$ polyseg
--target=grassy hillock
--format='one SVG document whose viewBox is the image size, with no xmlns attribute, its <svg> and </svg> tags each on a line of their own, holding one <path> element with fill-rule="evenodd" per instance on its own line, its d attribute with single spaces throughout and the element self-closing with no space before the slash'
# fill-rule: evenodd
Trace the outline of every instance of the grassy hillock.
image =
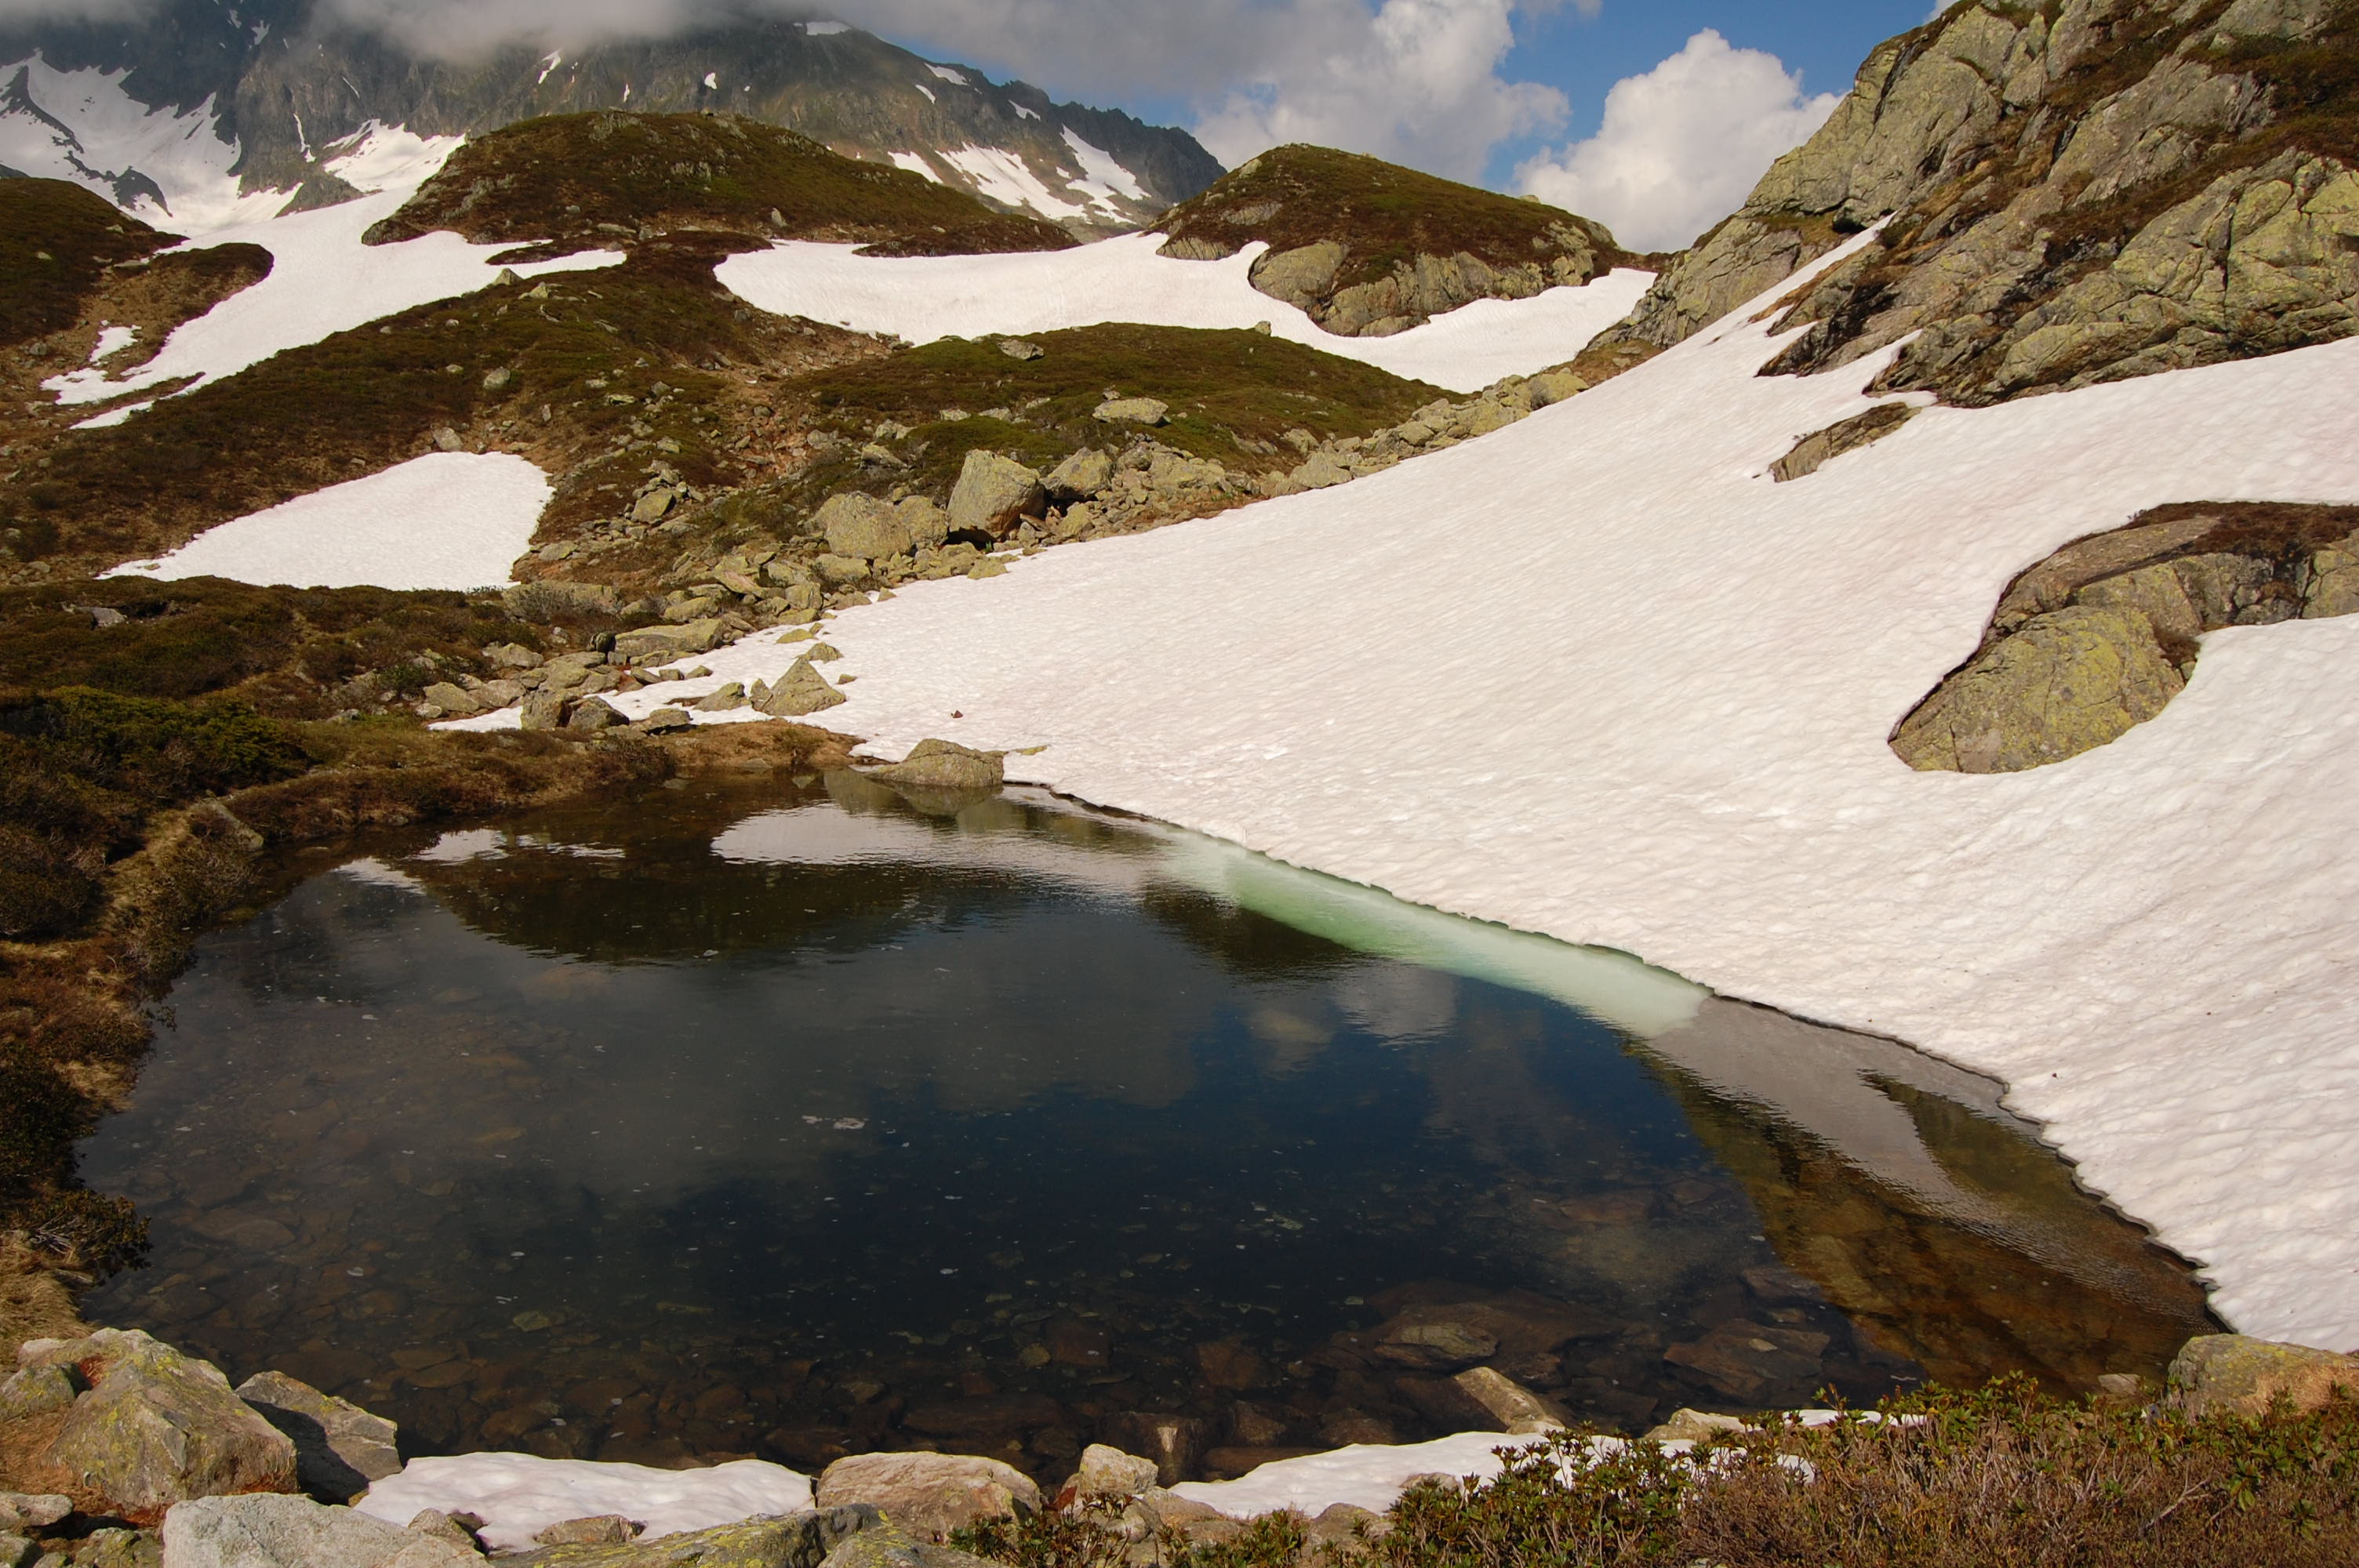
<svg viewBox="0 0 2359 1568">
<path fill-rule="evenodd" d="M 468 144 L 400 210 L 370 230 L 368 242 L 381 244 L 445 229 L 479 242 L 530 245 L 552 254 L 635 239 L 645 230 L 709 230 L 776 238 L 860 243 L 884 254 L 954 254 L 1064 249 L 1075 243 L 1063 230 L 1038 219 L 999 212 L 968 195 L 897 168 L 845 157 L 799 134 L 733 115 L 640 114 L 603 112 L 525 120 Z"/>
<path fill-rule="evenodd" d="M 1167 236 L 1229 254 L 1257 240 L 1280 252 L 1328 240 L 1347 247 L 1338 287 L 1375 281 L 1419 254 L 1449 255 L 1463 252 L 1495 265 L 1519 265 L 1584 248 L 1599 256 L 1599 271 L 1633 260 L 1602 224 L 1548 205 L 1451 181 L 1370 157 L 1297 143 L 1266 151 L 1166 214 L 1158 226 Z"/>
<path fill-rule="evenodd" d="M 78 184 L 50 179 L 0 179 L 0 347 L 11 347 L 73 325 L 112 266 L 148 255 L 178 241 L 136 220 Z"/>
<path fill-rule="evenodd" d="M 698 486 L 731 483 L 738 467 L 731 447 L 756 408 L 738 365 L 792 371 L 848 355 L 883 352 L 871 339 L 749 312 L 712 279 L 711 251 L 656 241 L 617 269 L 504 286 L 414 309 L 285 353 L 157 406 L 120 426 L 64 434 L 41 467 L 0 486 L 0 516 L 38 533 L 60 567 L 87 570 L 175 546 L 206 527 L 422 454 L 442 429 L 529 456 L 560 479 L 560 514 L 568 495 L 596 510 L 600 485 L 627 499 L 648 459 L 628 453 L 634 442 L 670 442 L 665 460 Z"/>
<path fill-rule="evenodd" d="M 988 449 L 1044 469 L 1083 447 L 1118 448 L 1137 431 L 1096 421 L 1093 413 L 1111 394 L 1159 400 L 1169 406 L 1168 423 L 1147 433 L 1166 447 L 1245 472 L 1292 466 L 1299 456 L 1283 442 L 1288 431 L 1307 430 L 1318 439 L 1371 434 L 1450 393 L 1264 333 L 1112 324 L 1054 332 L 1029 339 L 1042 352 L 1023 362 L 1002 351 L 999 339 L 946 340 L 805 378 L 789 390 L 804 398 L 810 422 L 856 446 L 887 421 L 909 429 L 887 444 L 901 466 L 879 465 L 851 451 L 809 470 L 807 482 L 822 490 L 877 488 L 880 481 L 944 497 L 969 450 Z"/>
</svg>

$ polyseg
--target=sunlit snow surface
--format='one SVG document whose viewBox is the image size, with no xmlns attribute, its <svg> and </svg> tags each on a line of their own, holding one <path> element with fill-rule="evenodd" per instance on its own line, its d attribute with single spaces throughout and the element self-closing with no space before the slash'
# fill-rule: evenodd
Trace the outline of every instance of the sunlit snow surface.
<svg viewBox="0 0 2359 1568">
<path fill-rule="evenodd" d="M 422 1509 L 473 1513 L 484 1519 L 484 1539 L 495 1549 L 531 1550 L 535 1534 L 556 1522 L 616 1513 L 646 1525 L 646 1539 L 706 1529 L 753 1517 L 792 1513 L 810 1507 L 810 1478 L 782 1466 L 757 1460 L 739 1460 L 706 1468 L 674 1471 L 626 1464 L 546 1459 L 519 1453 L 412 1459 L 399 1475 L 376 1482 L 355 1506 L 362 1512 L 405 1527 Z"/>
<path fill-rule="evenodd" d="M 2060 545 L 2164 503 L 2212 499 L 2359 500 L 2359 341 L 1973 410 L 1939 409 L 1801 481 L 1774 485 L 1765 471 L 1800 436 L 1862 411 L 1883 356 L 1810 380 L 1757 376 L 1782 340 L 1751 318 L 1767 297 L 1639 369 L 1493 436 L 1348 485 L 1138 535 L 1052 549 L 994 579 L 919 583 L 828 624 L 857 681 L 822 721 L 890 756 L 931 734 L 990 747 L 1047 746 L 1010 770 L 1072 795 L 1183 825 L 1421 903 L 1634 954 L 1726 993 L 1905 1041 L 2000 1077 L 2092 1183 L 2207 1270 L 2221 1310 L 2244 1330 L 2341 1348 L 2359 1344 L 2359 708 L 2332 696 L 2359 677 L 2359 617 L 2212 633 L 2192 682 L 2158 719 L 2066 764 L 1995 777 L 1912 773 L 1885 744 L 1896 722 L 1971 650 L 2007 581 Z M 631 714 L 784 669 L 797 650 L 771 635 L 700 658 L 716 676 L 610 699 Z"/>
<path fill-rule="evenodd" d="M 1533 373 L 1573 358 L 1600 332 L 1625 317 L 1653 281 L 1650 274 L 1623 268 L 1579 288 L 1552 288 L 1529 300 L 1481 300 L 1387 339 L 1342 337 L 1321 330 L 1303 311 L 1254 290 L 1246 276 L 1260 244 L 1223 261 L 1180 261 L 1156 255 L 1163 235 L 1127 236 L 1060 252 L 983 256 L 885 258 L 857 256 L 853 247 L 792 242 L 731 258 L 717 270 L 723 284 L 759 308 L 926 342 L 944 337 L 1038 332 L 1110 322 L 1242 330 L 1267 320 L 1277 336 L 1459 392 L 1473 392 L 1511 374 Z"/>
<path fill-rule="evenodd" d="M 436 453 L 218 525 L 159 560 L 130 563 L 103 575 L 168 580 L 211 576 L 254 583 L 316 587 L 376 586 L 413 589 L 461 589 L 506 584 L 513 561 L 526 549 L 550 493 L 550 484 L 535 464 L 509 454 Z"/>
</svg>

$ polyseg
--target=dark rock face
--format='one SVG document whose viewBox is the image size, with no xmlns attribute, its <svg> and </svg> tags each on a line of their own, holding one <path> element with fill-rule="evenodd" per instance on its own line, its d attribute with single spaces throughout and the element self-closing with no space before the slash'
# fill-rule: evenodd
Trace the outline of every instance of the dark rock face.
<svg viewBox="0 0 2359 1568">
<path fill-rule="evenodd" d="M 940 154 L 972 146 L 1006 150 L 1024 161 L 1055 194 L 1091 178 L 1075 138 L 1126 168 L 1141 193 L 1071 194 L 1077 229 L 1108 231 L 1143 222 L 1217 179 L 1221 166 L 1185 131 L 1147 125 L 1119 112 L 1057 103 L 1027 83 L 991 84 L 980 71 L 957 67 L 953 81 L 917 56 L 856 28 L 810 32 L 801 22 L 754 21 L 566 51 L 551 65 L 549 46 L 520 43 L 483 56 L 449 61 L 414 56 L 386 34 L 338 25 L 317 0 L 167 0 L 133 28 L 115 21 L 57 20 L 0 27 L 0 62 L 22 61 L 38 51 L 54 67 L 128 71 L 124 87 L 142 103 L 186 111 L 212 100 L 221 107 L 220 134 L 244 148 L 239 171 L 251 189 L 301 189 L 313 204 L 334 193 L 310 185 L 322 173 L 316 154 L 375 121 L 427 135 L 481 134 L 532 116 L 622 107 L 662 113 L 731 112 L 801 132 L 842 153 L 880 163 L 914 150 L 952 188 L 981 193 L 975 178 Z"/>
<path fill-rule="evenodd" d="M 1635 314 L 1598 346 L 1667 347 L 1882 220 L 1876 241 L 1799 293 L 1788 324 L 1811 328 L 1770 367 L 1780 373 L 1827 371 L 1918 334 L 1875 384 L 1878 390 L 1926 389 L 1965 406 L 2297 348 L 2349 335 L 2359 323 L 2359 260 L 2352 251 L 2359 153 L 2346 134 L 2359 92 L 2345 0 L 2239 0 L 2230 5 L 2076 0 L 2036 9 L 1977 0 L 1879 48 L 1863 67 L 1853 92 L 1812 141 L 1775 165 L 1745 207 L 1669 269 Z"/>
</svg>

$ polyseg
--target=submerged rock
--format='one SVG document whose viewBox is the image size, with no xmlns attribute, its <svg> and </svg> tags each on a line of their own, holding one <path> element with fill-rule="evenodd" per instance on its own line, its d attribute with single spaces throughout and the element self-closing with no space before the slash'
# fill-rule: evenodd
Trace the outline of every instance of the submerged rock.
<svg viewBox="0 0 2359 1568">
<path fill-rule="evenodd" d="M 978 752 L 951 741 L 931 739 L 920 741 L 901 762 L 868 771 L 866 776 L 894 786 L 935 790 L 996 790 L 1005 783 L 1004 753 Z"/>
</svg>

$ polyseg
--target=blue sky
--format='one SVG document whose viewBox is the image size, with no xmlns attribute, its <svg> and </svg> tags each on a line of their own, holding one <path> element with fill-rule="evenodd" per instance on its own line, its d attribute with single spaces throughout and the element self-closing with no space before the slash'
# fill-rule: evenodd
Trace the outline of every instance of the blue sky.
<svg viewBox="0 0 2359 1568">
<path fill-rule="evenodd" d="M 1596 131 L 1607 91 L 1624 78 L 1643 73 L 1680 49 L 1691 35 L 1705 28 L 1716 29 L 1734 47 L 1768 52 L 1802 76 L 1806 92 L 1844 92 L 1860 62 L 1875 44 L 1923 23 L 1929 12 L 1925 0 L 1608 0 L 1594 19 L 1581 16 L 1569 5 L 1550 15 L 1518 18 L 1518 45 L 1500 69 L 1509 80 L 1534 80 L 1561 89 L 1572 102 L 1571 135 L 1584 137 Z M 1506 184 L 1513 168 L 1539 148 L 1538 138 L 1523 137 L 1502 145 L 1486 170 L 1486 183 Z"/>
</svg>

